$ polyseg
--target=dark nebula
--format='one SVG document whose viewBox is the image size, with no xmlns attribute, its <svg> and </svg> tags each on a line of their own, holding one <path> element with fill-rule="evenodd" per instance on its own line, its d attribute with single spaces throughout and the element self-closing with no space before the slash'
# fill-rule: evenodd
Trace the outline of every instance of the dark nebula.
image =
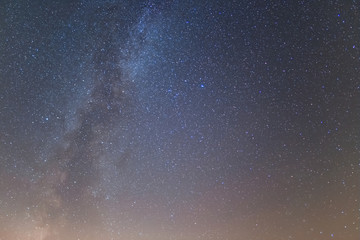
<svg viewBox="0 0 360 240">
<path fill-rule="evenodd" d="M 191 240 L 196 239 L 217 240 L 358 240 L 360 235 L 360 138 L 360 17 L 358 1 L 138 1 L 94 0 L 86 1 L 5 0 L 0 5 L 0 240 Z"/>
</svg>

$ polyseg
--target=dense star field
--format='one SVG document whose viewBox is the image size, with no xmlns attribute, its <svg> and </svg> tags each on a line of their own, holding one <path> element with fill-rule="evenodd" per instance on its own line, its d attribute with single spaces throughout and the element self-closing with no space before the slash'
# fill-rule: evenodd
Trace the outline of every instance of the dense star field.
<svg viewBox="0 0 360 240">
<path fill-rule="evenodd" d="M 0 7 L 0 240 L 292 240 L 359 240 L 360 233 L 360 2 L 354 1 L 211 1 L 29 0 L 2 0 Z"/>
</svg>

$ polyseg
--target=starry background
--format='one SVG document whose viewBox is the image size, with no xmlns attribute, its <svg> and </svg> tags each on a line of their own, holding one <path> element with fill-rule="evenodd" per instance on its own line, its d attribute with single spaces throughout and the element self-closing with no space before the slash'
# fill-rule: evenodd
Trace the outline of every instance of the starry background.
<svg viewBox="0 0 360 240">
<path fill-rule="evenodd" d="M 140 1 L 90 0 L 86 1 L 2 0 L 0 10 L 0 240 L 96 240 L 100 239 L 117 240 L 180 240 L 207 239 L 233 240 L 334 239 L 355 240 L 360 238 L 360 161 L 360 64 L 360 18 L 359 1 L 237 1 Z"/>
</svg>

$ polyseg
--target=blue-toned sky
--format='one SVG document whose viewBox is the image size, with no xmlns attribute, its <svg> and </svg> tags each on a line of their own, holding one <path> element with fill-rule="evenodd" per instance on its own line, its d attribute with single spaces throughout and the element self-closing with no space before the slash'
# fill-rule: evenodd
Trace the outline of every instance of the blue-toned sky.
<svg viewBox="0 0 360 240">
<path fill-rule="evenodd" d="M 4 0 L 0 10 L 0 240 L 303 240 L 358 240 L 360 235 L 360 138 L 360 24 L 359 1 L 105 1 L 95 0 L 84 1 Z"/>
</svg>

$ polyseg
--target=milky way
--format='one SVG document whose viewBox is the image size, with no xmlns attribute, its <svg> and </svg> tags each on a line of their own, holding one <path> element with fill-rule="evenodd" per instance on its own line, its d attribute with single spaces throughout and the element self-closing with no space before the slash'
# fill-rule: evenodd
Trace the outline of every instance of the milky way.
<svg viewBox="0 0 360 240">
<path fill-rule="evenodd" d="M 96 240 L 100 239 L 117 240 L 186 240 L 201 239 L 240 240 L 322 239 L 357 240 L 360 235 L 360 205 L 359 201 L 360 157 L 360 103 L 359 4 L 355 1 L 320 1 L 291 3 L 284 1 L 134 1 L 6 1 L 1 4 L 0 39 L 0 240 Z"/>
</svg>

